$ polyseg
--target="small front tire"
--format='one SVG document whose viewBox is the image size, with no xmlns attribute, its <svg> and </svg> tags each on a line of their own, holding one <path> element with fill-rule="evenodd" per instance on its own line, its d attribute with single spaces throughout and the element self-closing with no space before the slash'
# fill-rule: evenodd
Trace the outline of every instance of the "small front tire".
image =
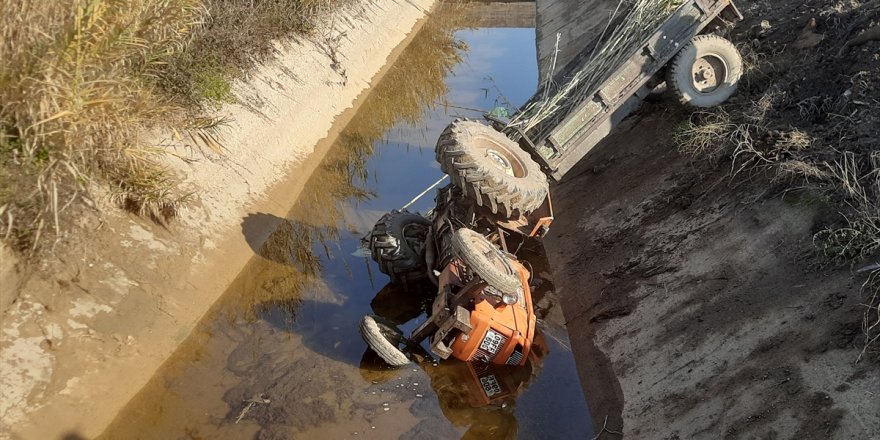
<svg viewBox="0 0 880 440">
<path fill-rule="evenodd" d="M 401 331 L 393 324 L 376 315 L 366 315 L 362 319 L 359 329 L 360 334 L 369 347 L 391 366 L 400 367 L 410 363 L 410 360 L 400 347 L 406 345 L 406 339 Z"/>
<path fill-rule="evenodd" d="M 511 263 L 510 258 L 503 253 L 485 237 L 473 230 L 462 228 L 455 231 L 452 240 L 452 247 L 455 253 L 469 269 L 489 285 L 505 293 L 513 293 L 522 287 L 517 271 Z"/>
</svg>

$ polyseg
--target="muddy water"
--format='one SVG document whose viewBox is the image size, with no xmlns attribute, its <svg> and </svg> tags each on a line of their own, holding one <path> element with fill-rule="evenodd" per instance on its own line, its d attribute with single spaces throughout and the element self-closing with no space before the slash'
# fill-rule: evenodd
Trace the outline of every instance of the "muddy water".
<svg viewBox="0 0 880 440">
<path fill-rule="evenodd" d="M 507 398 L 484 405 L 482 389 L 467 364 L 456 361 L 429 362 L 390 370 L 362 342 L 356 329 L 363 314 L 376 312 L 402 323 L 407 332 L 426 316 L 421 312 L 431 295 L 395 290 L 372 262 L 357 254 L 359 239 L 385 211 L 399 207 L 443 175 L 434 160 L 433 145 L 442 128 L 455 116 L 479 117 L 473 110 L 524 103 L 536 86 L 537 77 L 534 29 L 451 29 L 436 17 L 426 24 L 334 140 L 321 164 L 309 177 L 302 195 L 285 219 L 255 211 L 242 220 L 241 233 L 256 254 L 222 298 L 154 378 L 121 413 L 102 437 L 110 439 L 319 438 L 527 438 L 592 438 L 590 419 L 540 243 L 531 243 L 524 251 L 542 282 L 535 295 L 542 330 L 536 340 L 536 357 L 527 367 L 496 372 Z M 423 198 L 411 208 L 425 213 L 433 204 L 432 197 Z"/>
</svg>

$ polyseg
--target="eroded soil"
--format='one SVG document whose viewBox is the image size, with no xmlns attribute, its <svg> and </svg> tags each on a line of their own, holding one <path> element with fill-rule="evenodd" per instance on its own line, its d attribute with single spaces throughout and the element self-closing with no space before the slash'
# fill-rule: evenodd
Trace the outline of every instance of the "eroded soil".
<svg viewBox="0 0 880 440">
<path fill-rule="evenodd" d="M 606 425 L 602 438 L 616 438 L 610 431 L 622 431 L 627 438 L 676 439 L 713 438 L 871 439 L 880 436 L 880 369 L 876 355 L 859 356 L 863 347 L 864 277 L 847 267 L 832 266 L 818 253 L 811 237 L 821 228 L 836 221 L 836 208 L 811 191 L 793 190 L 759 167 L 733 174 L 730 160 L 692 159 L 677 153 L 672 133 L 690 113 L 667 102 L 648 104 L 553 189 L 557 217 L 546 244 L 562 298 L 563 308 L 596 432 Z M 769 20 L 774 30 L 767 41 L 753 43 L 759 50 L 775 43 L 788 62 L 772 76 L 751 76 L 741 92 L 741 99 L 752 99 L 773 83 L 803 74 L 803 83 L 781 83 L 800 101 L 804 96 L 843 93 L 849 84 L 834 85 L 852 71 L 877 72 L 880 44 L 870 41 L 837 62 L 831 55 L 843 42 L 817 48 L 829 52 L 820 69 L 809 69 L 792 61 L 809 57 L 786 46 L 798 37 L 809 17 L 821 17 L 819 31 L 838 38 L 846 26 L 836 30 L 821 20 L 857 2 L 789 2 L 785 5 L 739 1 L 749 17 L 732 39 L 744 45 L 760 20 Z M 874 125 L 860 127 L 857 148 L 879 148 Z M 834 118 L 809 120 L 809 131 L 818 138 L 832 132 Z M 772 122 L 796 124 L 797 107 Z"/>
</svg>

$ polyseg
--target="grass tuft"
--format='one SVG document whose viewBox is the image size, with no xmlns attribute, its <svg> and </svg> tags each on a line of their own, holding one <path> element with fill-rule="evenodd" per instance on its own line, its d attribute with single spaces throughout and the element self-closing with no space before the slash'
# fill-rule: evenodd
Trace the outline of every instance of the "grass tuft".
<svg viewBox="0 0 880 440">
<path fill-rule="evenodd" d="M 0 186 L 9 190 L 0 194 L 0 204 L 7 215 L 0 223 L 8 232 L 13 248 L 34 250 L 47 225 L 56 233 L 60 231 L 63 213 L 94 179 L 117 182 L 123 170 L 137 170 L 139 174 L 160 172 L 155 160 L 160 151 L 144 149 L 138 135 L 143 128 L 163 123 L 175 109 L 174 103 L 158 95 L 153 80 L 163 68 L 163 61 L 183 48 L 188 34 L 204 11 L 197 0 L 142 1 L 138 0 L 46 2 L 4 0 L 0 12 L 0 59 L 5 60 L 0 76 L 0 179 Z M 168 206 L 167 198 L 143 198 L 148 193 L 156 194 L 156 188 L 140 185 L 123 187 L 132 197 L 157 206 Z"/>
<path fill-rule="evenodd" d="M 727 112 L 721 110 L 714 112 L 696 112 L 676 127 L 673 137 L 679 151 L 690 156 L 703 156 L 716 157 L 729 146 L 728 141 L 736 128 Z"/>
<path fill-rule="evenodd" d="M 0 132 L 0 236 L 16 250 L 34 253 L 42 239 L 59 234 L 71 207 L 95 183 L 109 186 L 111 199 L 126 209 L 161 222 L 168 219 L 193 195 L 180 190 L 178 181 L 160 163 L 168 151 L 141 138 L 148 129 L 170 127 L 178 138 L 186 137 L 215 151 L 223 149 L 214 129 L 225 121 L 200 116 L 201 110 L 236 101 L 231 83 L 276 54 L 281 40 L 311 35 L 333 10 L 357 0 L 81 0 L 62 1 L 0 0 Z"/>
</svg>

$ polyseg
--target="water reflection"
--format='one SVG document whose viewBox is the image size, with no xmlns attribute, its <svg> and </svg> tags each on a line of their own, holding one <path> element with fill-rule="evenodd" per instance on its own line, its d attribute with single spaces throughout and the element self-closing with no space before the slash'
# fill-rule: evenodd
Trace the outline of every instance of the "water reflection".
<svg viewBox="0 0 880 440">
<path fill-rule="evenodd" d="M 518 396 L 528 388 L 532 380 L 540 371 L 544 358 L 549 352 L 540 331 L 535 338 L 527 363 L 521 367 L 478 362 L 464 362 L 453 360 L 439 362 L 429 357 L 418 363 L 428 376 L 431 388 L 439 400 L 439 407 L 446 419 L 455 426 L 467 428 L 461 439 L 513 439 L 517 437 L 518 425 L 515 414 L 515 404 Z M 389 284 L 378 293 L 371 303 L 373 312 L 397 324 L 402 324 L 422 316 L 430 307 L 434 286 L 429 284 L 405 290 Z M 392 377 L 396 370 L 389 370 L 386 363 L 368 349 L 360 362 L 363 378 L 375 381 Z"/>
<path fill-rule="evenodd" d="M 341 132 L 322 162 L 310 177 L 287 219 L 261 213 L 251 214 L 242 220 L 242 233 L 254 252 L 265 260 L 256 262 L 246 271 L 258 276 L 240 282 L 247 284 L 237 286 L 241 294 L 236 295 L 238 306 L 230 309 L 252 319 L 274 308 L 282 309 L 292 320 L 303 291 L 312 287 L 323 272 L 322 258 L 330 259 L 339 250 L 340 230 L 356 231 L 362 228 L 346 212 L 346 206 L 375 197 L 375 193 L 364 186 L 370 177 L 367 162 L 374 153 L 374 143 L 382 138 L 390 128 L 400 123 L 414 125 L 420 123 L 435 104 L 449 92 L 444 78 L 461 60 L 467 45 L 455 37 L 453 28 L 449 27 L 454 8 L 445 8 L 427 22 L 379 83 L 370 91 L 361 108 Z"/>
</svg>

